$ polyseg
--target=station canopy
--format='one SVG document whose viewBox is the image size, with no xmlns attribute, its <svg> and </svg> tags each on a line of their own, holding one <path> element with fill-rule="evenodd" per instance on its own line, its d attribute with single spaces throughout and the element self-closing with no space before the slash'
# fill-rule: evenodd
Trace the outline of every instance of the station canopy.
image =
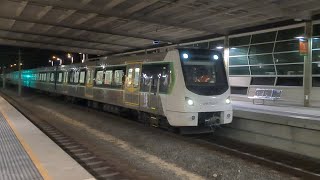
<svg viewBox="0 0 320 180">
<path fill-rule="evenodd" d="M 272 23 L 296 19 L 309 19 L 320 11 L 320 0 L 314 0 L 0 0 L 0 44 L 35 48 L 39 48 L 102 55 L 169 44 L 175 44 L 201 38 L 225 35 L 237 30 Z"/>
</svg>

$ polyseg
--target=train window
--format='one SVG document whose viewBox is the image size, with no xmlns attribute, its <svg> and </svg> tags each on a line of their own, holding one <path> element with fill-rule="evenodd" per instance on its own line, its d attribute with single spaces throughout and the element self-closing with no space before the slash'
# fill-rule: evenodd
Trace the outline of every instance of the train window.
<svg viewBox="0 0 320 180">
<path fill-rule="evenodd" d="M 126 77 L 124 75 L 124 71 L 122 70 L 115 70 L 114 73 L 114 82 L 116 86 L 121 86 L 123 83 L 124 79 L 122 78 Z"/>
<path fill-rule="evenodd" d="M 74 78 L 74 71 L 70 71 L 69 76 L 69 83 L 73 83 L 73 78 L 74 80 L 73 76 Z"/>
<path fill-rule="evenodd" d="M 167 93 L 169 87 L 170 79 L 170 70 L 169 65 L 166 65 L 162 66 L 161 70 L 161 74 L 159 74 L 160 76 L 160 83 L 159 92 L 163 93 Z"/>
<path fill-rule="evenodd" d="M 59 72 L 58 77 L 58 82 L 61 83 L 63 78 L 63 73 L 61 72 Z"/>
<path fill-rule="evenodd" d="M 50 73 L 47 73 L 46 76 L 46 81 L 50 81 Z"/>
<path fill-rule="evenodd" d="M 140 68 L 135 68 L 134 80 L 133 85 L 135 88 L 138 87 L 139 83 L 140 75 Z"/>
<path fill-rule="evenodd" d="M 99 70 L 96 72 L 96 76 L 95 81 L 96 85 L 102 85 L 103 83 L 103 78 L 104 74 L 103 70 Z"/>
<path fill-rule="evenodd" d="M 79 81 L 79 76 L 80 72 L 78 71 L 77 70 L 74 74 L 74 83 L 78 83 Z"/>
<path fill-rule="evenodd" d="M 53 82 L 55 81 L 55 74 L 53 73 L 51 73 L 51 76 L 50 81 Z"/>
<path fill-rule="evenodd" d="M 112 74 L 113 71 L 111 70 L 107 70 L 105 73 L 105 79 L 104 84 L 109 85 L 111 85 L 112 81 L 112 76 L 113 72 Z"/>
<path fill-rule="evenodd" d="M 64 81 L 62 82 L 67 83 L 68 79 L 68 72 L 64 72 Z"/>
<path fill-rule="evenodd" d="M 84 70 L 83 69 L 80 73 L 80 78 L 79 82 L 80 84 L 84 84 L 85 82 L 85 77 L 86 71 Z"/>
<path fill-rule="evenodd" d="M 125 86 L 130 87 L 132 83 L 133 72 L 133 70 L 131 67 L 128 71 L 127 81 L 127 85 Z"/>
<path fill-rule="evenodd" d="M 162 93 L 167 93 L 170 81 L 170 77 L 169 64 L 154 64 L 150 65 L 144 65 L 142 69 L 141 82 L 141 91 L 148 92 L 150 87 L 151 92 L 157 92 L 158 81 L 160 80 L 159 85 L 159 92 Z"/>
<path fill-rule="evenodd" d="M 93 84 L 94 72 L 93 70 L 88 70 L 87 73 L 87 80 L 86 84 L 91 86 Z"/>
</svg>

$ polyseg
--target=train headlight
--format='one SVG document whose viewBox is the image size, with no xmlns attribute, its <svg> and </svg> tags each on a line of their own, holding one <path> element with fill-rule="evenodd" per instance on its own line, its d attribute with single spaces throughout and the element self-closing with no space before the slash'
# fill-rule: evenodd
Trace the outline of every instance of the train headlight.
<svg viewBox="0 0 320 180">
<path fill-rule="evenodd" d="M 219 56 L 217 55 L 213 55 L 213 59 L 216 60 L 220 59 L 219 58 Z"/>
<path fill-rule="evenodd" d="M 188 59 L 189 57 L 190 56 L 186 53 L 183 53 L 183 57 L 184 59 Z"/>
<path fill-rule="evenodd" d="M 231 102 L 231 100 L 229 96 L 226 100 L 226 104 L 230 104 Z"/>
<path fill-rule="evenodd" d="M 187 103 L 189 106 L 193 106 L 194 105 L 194 101 L 191 99 L 187 97 L 185 99 Z"/>
</svg>

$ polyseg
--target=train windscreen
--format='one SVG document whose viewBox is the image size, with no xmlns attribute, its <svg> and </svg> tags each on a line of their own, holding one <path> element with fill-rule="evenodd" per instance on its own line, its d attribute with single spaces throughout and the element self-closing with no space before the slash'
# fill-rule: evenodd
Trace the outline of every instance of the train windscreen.
<svg viewBox="0 0 320 180">
<path fill-rule="evenodd" d="M 212 50 L 202 49 L 179 49 L 180 56 L 185 83 L 188 90 L 196 94 L 201 95 L 209 96 L 222 94 L 228 90 L 228 82 L 222 55 L 220 52 Z"/>
</svg>

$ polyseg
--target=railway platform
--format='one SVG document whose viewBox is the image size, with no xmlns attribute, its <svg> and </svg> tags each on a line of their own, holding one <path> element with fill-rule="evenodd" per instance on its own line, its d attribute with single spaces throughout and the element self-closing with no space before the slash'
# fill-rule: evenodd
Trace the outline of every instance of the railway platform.
<svg viewBox="0 0 320 180">
<path fill-rule="evenodd" d="M 317 108 L 283 105 L 264 105 L 252 104 L 252 102 L 237 101 L 233 101 L 234 115 L 233 122 L 218 131 L 220 135 L 245 142 L 264 146 L 309 157 L 311 158 L 320 159 L 320 139 L 315 137 L 320 137 L 320 112 Z"/>
<path fill-rule="evenodd" d="M 48 137 L 43 133 L 9 103 L 0 96 L 0 174 L 0 180 L 31 180 L 29 179 L 37 180 L 61 180 L 65 179 L 72 180 L 94 180 L 93 176 L 89 173 L 79 164 L 66 153 Z"/>
<path fill-rule="evenodd" d="M 310 124 L 310 120 L 313 121 L 319 121 L 320 123 L 320 112 L 318 108 L 306 107 L 297 106 L 281 105 L 268 105 L 252 104 L 251 102 L 239 101 L 233 101 L 233 106 L 236 111 L 257 112 L 263 113 L 266 114 L 276 115 L 285 117 L 289 117 L 299 119 L 302 121 L 304 119 L 308 121 L 304 124 L 308 126 Z"/>
</svg>

